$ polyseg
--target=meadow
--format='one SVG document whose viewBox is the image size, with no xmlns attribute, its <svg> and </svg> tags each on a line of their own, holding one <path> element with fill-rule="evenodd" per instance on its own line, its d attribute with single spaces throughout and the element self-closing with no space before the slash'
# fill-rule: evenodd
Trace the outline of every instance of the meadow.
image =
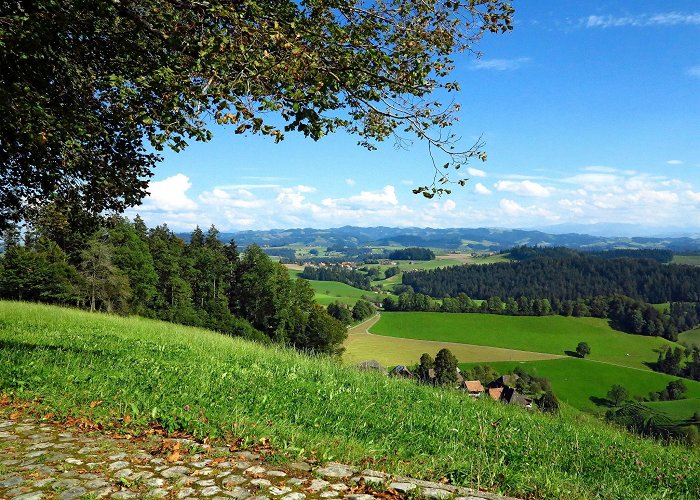
<svg viewBox="0 0 700 500">
<path fill-rule="evenodd" d="M 689 265 L 700 266 L 700 255 L 674 255 L 672 262 L 674 264 L 682 264 Z"/>
<path fill-rule="evenodd" d="M 487 364 L 501 373 L 508 373 L 520 365 L 528 374 L 545 377 L 550 380 L 554 392 L 560 400 L 580 410 L 600 414 L 609 409 L 607 393 L 613 384 L 623 385 L 629 392 L 631 397 L 640 396 L 647 398 L 650 391 L 658 392 L 664 389 L 669 382 L 678 379 L 669 375 L 592 361 L 587 359 L 561 358 L 555 360 L 512 362 L 461 363 L 460 368 L 467 369 L 479 364 Z M 684 380 L 687 389 L 687 400 L 655 402 L 649 404 L 677 420 L 688 419 L 694 411 L 700 411 L 700 382 Z"/>
<path fill-rule="evenodd" d="M 678 339 L 680 343 L 687 344 L 692 346 L 696 346 L 700 347 L 700 328 L 695 328 L 697 329 L 690 330 L 679 334 Z"/>
<path fill-rule="evenodd" d="M 427 352 L 434 356 L 442 348 L 449 348 L 460 361 L 516 361 L 550 359 L 556 358 L 556 355 L 466 344 L 398 338 L 369 334 L 367 330 L 375 323 L 379 316 L 350 329 L 348 338 L 344 344 L 343 361 L 347 364 L 354 364 L 371 359 L 378 361 L 386 367 L 390 367 L 398 364 L 413 365 L 417 363 L 423 353 Z"/>
<path fill-rule="evenodd" d="M 268 439 L 280 461 L 300 456 L 367 464 L 374 468 L 436 480 L 443 478 L 454 483 L 527 498 L 697 498 L 700 494 L 700 452 L 675 444 L 665 446 L 607 426 L 592 418 L 566 409 L 558 418 L 488 401 L 475 401 L 452 389 L 435 389 L 346 368 L 331 359 L 309 357 L 289 350 L 265 347 L 208 331 L 140 318 L 119 317 L 24 303 L 0 301 L 0 393 L 18 401 L 31 401 L 38 416 L 51 412 L 58 419 L 77 415 L 124 433 L 138 434 L 155 422 L 169 431 L 182 431 L 200 437 L 242 439 L 245 445 Z"/>
<path fill-rule="evenodd" d="M 605 320 L 596 318 L 579 318 L 556 316 L 531 317 L 482 314 L 469 314 L 384 312 L 379 323 L 371 327 L 370 332 L 379 335 L 425 340 L 470 344 L 560 355 L 574 352 L 578 342 L 587 342 L 592 350 L 589 359 L 625 366 L 650 370 L 646 364 L 657 361 L 659 350 L 675 344 L 661 338 L 632 335 L 613 330 Z"/>
<path fill-rule="evenodd" d="M 329 281 L 307 280 L 314 291 L 315 300 L 320 304 L 325 306 L 336 301 L 342 303 L 352 306 L 360 299 L 364 297 L 374 300 L 381 300 L 389 294 L 383 293 L 376 293 L 372 291 L 359 289 L 346 284 L 334 281 Z M 288 268 L 289 277 L 296 279 L 303 269 Z"/>
</svg>

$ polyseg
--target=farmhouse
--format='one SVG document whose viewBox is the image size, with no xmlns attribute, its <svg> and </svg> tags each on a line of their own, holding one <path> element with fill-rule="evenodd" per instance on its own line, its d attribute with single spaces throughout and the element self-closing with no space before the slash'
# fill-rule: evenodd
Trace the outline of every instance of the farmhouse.
<svg viewBox="0 0 700 500">
<path fill-rule="evenodd" d="M 519 378 L 518 374 L 506 374 L 491 382 L 488 385 L 489 388 L 496 387 L 515 387 L 516 383 Z"/>
<path fill-rule="evenodd" d="M 389 375 L 392 377 L 406 378 L 410 379 L 415 378 L 413 374 L 406 366 L 402 365 L 398 365 L 393 369 L 392 369 Z"/>
<path fill-rule="evenodd" d="M 357 364 L 355 367 L 362 371 L 377 371 L 387 376 L 387 371 L 378 361 L 374 360 L 368 360 Z"/>
<path fill-rule="evenodd" d="M 479 380 L 464 380 L 460 387 L 468 392 L 469 396 L 476 398 L 481 397 L 484 392 L 484 388 L 482 384 Z"/>
<path fill-rule="evenodd" d="M 502 400 L 509 404 L 520 406 L 524 408 L 531 409 L 532 407 L 533 400 L 516 391 L 515 389 L 508 387 L 504 387 L 502 392 L 501 399 Z"/>
</svg>

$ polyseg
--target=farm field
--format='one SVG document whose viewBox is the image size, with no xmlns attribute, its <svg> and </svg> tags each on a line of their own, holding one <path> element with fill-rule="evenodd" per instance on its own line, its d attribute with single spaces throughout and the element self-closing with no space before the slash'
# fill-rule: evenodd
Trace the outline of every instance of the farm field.
<svg viewBox="0 0 700 500">
<path fill-rule="evenodd" d="M 600 403 L 605 403 L 607 393 L 613 384 L 619 384 L 625 387 L 633 398 L 637 395 L 647 397 L 650 391 L 660 392 L 671 381 L 679 379 L 669 375 L 602 363 L 586 359 L 566 358 L 552 360 L 513 362 L 459 363 L 463 370 L 478 364 L 487 364 L 502 373 L 511 371 L 519 365 L 531 374 L 548 378 L 557 397 L 561 400 L 580 410 L 596 413 L 603 413 L 609 408 L 604 404 L 596 404 L 596 400 Z M 674 418 L 681 419 L 689 418 L 694 410 L 700 411 L 700 382 L 684 380 L 686 386 L 688 399 L 679 401 L 649 403 L 655 408 L 663 411 Z"/>
<path fill-rule="evenodd" d="M 555 316 L 532 317 L 479 314 L 416 313 L 388 312 L 382 314 L 381 320 L 369 329 L 371 333 L 394 337 L 460 343 L 563 355 L 573 351 L 579 342 L 587 342 L 591 348 L 589 359 L 635 368 L 650 370 L 644 363 L 655 362 L 658 357 L 658 349 L 675 344 L 660 338 L 631 335 L 613 330 L 604 319 L 592 318 L 579 318 Z"/>
<path fill-rule="evenodd" d="M 678 337 L 679 342 L 684 344 L 693 345 L 700 347 L 700 327 L 695 329 L 680 333 Z"/>
<path fill-rule="evenodd" d="M 478 265 L 502 262 L 509 262 L 508 254 L 482 255 L 472 256 L 471 253 L 460 253 L 456 254 L 437 255 L 435 259 L 451 261 L 456 261 L 461 265 L 465 264 Z"/>
<path fill-rule="evenodd" d="M 684 264 L 689 265 L 700 266 L 700 255 L 674 255 L 672 262 L 674 264 Z"/>
<path fill-rule="evenodd" d="M 376 322 L 376 318 L 351 328 L 348 337 L 344 345 L 346 349 L 343 355 L 343 361 L 347 364 L 354 364 L 371 359 L 377 360 L 387 368 L 398 364 L 411 365 L 418 363 L 421 355 L 426 352 L 433 356 L 442 348 L 449 348 L 460 361 L 514 361 L 552 359 L 558 357 L 551 354 L 530 352 L 508 349 L 464 344 L 389 337 L 369 334 L 366 330 Z"/>
<path fill-rule="evenodd" d="M 310 456 L 322 461 L 335 460 L 359 464 L 374 457 L 387 457 L 372 464 L 377 469 L 434 480 L 447 477 L 451 482 L 515 496 L 537 498 L 695 498 L 700 488 L 700 452 L 679 445 L 664 446 L 619 430 L 567 409 L 557 418 L 487 401 L 472 401 L 457 391 L 436 389 L 346 368 L 331 360 L 302 355 L 287 349 L 267 347 L 204 330 L 140 318 L 120 317 L 33 304 L 0 301 L 0 391 L 20 403 L 28 402 L 37 415 L 53 414 L 55 419 L 78 417 L 137 436 L 157 423 L 167 432 L 183 432 L 201 438 L 232 440 L 248 447 L 265 439 L 282 462 Z M 615 450 L 616 461 L 610 462 L 609 450 Z M 515 439 L 498 439 L 511 434 Z"/>
</svg>

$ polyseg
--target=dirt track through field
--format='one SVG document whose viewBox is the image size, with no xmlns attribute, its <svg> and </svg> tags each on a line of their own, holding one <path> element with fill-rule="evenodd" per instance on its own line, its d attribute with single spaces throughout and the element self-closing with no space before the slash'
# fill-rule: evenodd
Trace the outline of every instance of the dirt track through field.
<svg viewBox="0 0 700 500">
<path fill-rule="evenodd" d="M 372 334 L 369 329 L 379 321 L 381 317 L 378 313 L 371 318 L 349 329 L 349 336 L 345 343 L 346 351 L 342 358 L 346 364 L 353 364 L 371 359 L 375 359 L 386 366 L 390 366 L 398 364 L 414 364 L 418 362 L 422 353 L 427 352 L 433 355 L 443 348 L 449 348 L 461 362 L 527 361 L 555 359 L 563 357 L 551 354 L 459 343 L 399 338 Z"/>
</svg>

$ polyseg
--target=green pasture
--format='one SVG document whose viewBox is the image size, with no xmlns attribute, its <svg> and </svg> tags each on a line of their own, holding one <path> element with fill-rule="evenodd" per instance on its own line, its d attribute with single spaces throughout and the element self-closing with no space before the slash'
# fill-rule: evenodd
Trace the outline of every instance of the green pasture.
<svg viewBox="0 0 700 500">
<path fill-rule="evenodd" d="M 700 255 L 674 255 L 672 262 L 674 264 L 682 264 L 689 265 L 700 266 Z"/>
<path fill-rule="evenodd" d="M 663 390 L 669 382 L 679 379 L 665 374 L 593 361 L 588 359 L 579 359 L 570 357 L 551 360 L 512 362 L 460 363 L 460 368 L 467 369 L 478 364 L 487 364 L 501 373 L 509 372 L 519 365 L 532 375 L 543 376 L 550 380 L 554 392 L 559 399 L 580 410 L 596 413 L 604 413 L 609 408 L 606 404 L 608 390 L 616 383 L 625 387 L 632 397 L 637 396 L 648 397 L 650 391 L 657 392 Z M 684 380 L 688 390 L 688 400 L 683 404 L 679 405 L 674 402 L 659 402 L 652 404 L 677 419 L 689 418 L 692 412 L 685 411 L 691 406 L 700 412 L 700 382 Z"/>
<path fill-rule="evenodd" d="M 665 445 L 626 433 L 580 413 L 565 411 L 557 418 L 486 400 L 474 401 L 453 389 L 437 389 L 344 367 L 335 360 L 305 356 L 288 349 L 266 347 L 208 331 L 140 318 L 118 317 L 39 305 L 0 301 L 0 392 L 19 402 L 31 402 L 37 415 L 54 414 L 55 418 L 84 417 L 110 430 L 137 435 L 156 423 L 168 431 L 251 445 L 268 438 L 278 460 L 295 460 L 300 457 L 357 464 L 371 463 L 371 468 L 427 479 L 440 480 L 523 498 L 662 498 L 695 499 L 700 495 L 700 452 L 680 445 Z"/>
<path fill-rule="evenodd" d="M 696 346 L 700 347 L 700 327 L 695 329 L 680 333 L 678 336 L 678 341 L 683 344 L 687 344 L 692 346 Z"/>
<path fill-rule="evenodd" d="M 370 299 L 377 299 L 382 300 L 389 294 L 383 293 L 376 293 L 372 291 L 359 289 L 346 284 L 334 281 L 329 281 L 307 280 L 315 293 L 315 300 L 320 304 L 326 306 L 329 304 L 337 301 L 351 306 L 364 297 Z M 302 270 L 297 269 L 287 268 L 289 275 L 292 279 L 297 279 Z"/>
<path fill-rule="evenodd" d="M 390 367 L 398 364 L 409 365 L 417 364 L 422 354 L 427 352 L 434 357 L 441 348 L 449 348 L 460 361 L 513 361 L 547 359 L 555 358 L 555 355 L 492 347 L 473 345 L 399 338 L 357 333 L 351 333 L 344 344 L 345 350 L 342 360 L 347 364 L 353 364 L 372 359 L 379 361 L 383 366 Z"/>
<path fill-rule="evenodd" d="M 649 369 L 644 363 L 656 362 L 659 349 L 674 344 L 661 338 L 632 335 L 612 330 L 605 320 L 594 318 L 579 318 L 556 316 L 544 316 L 540 317 L 475 314 L 384 312 L 380 321 L 369 330 L 373 333 L 386 336 L 459 343 L 506 348 L 528 351 L 564 355 L 569 351 L 573 352 L 579 342 L 587 342 L 591 348 L 590 359 L 636 368 Z"/>
</svg>

